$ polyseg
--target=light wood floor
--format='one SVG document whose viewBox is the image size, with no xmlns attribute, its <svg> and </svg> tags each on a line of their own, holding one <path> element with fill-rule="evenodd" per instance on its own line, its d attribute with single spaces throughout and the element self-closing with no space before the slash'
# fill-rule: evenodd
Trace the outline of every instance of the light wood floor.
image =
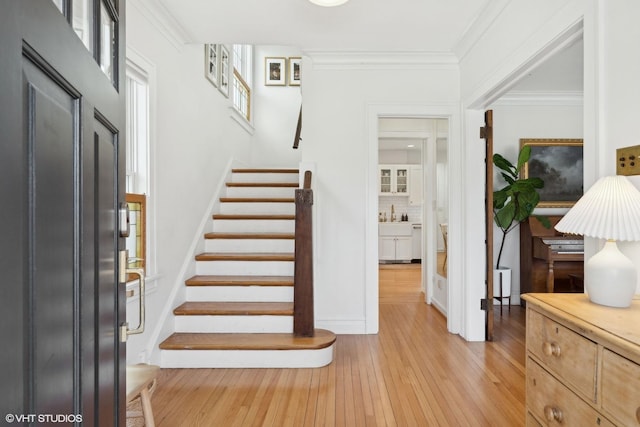
<svg viewBox="0 0 640 427">
<path fill-rule="evenodd" d="M 521 426 L 525 424 L 525 383 L 524 310 L 514 305 L 510 314 L 496 315 L 496 341 L 491 343 L 468 343 L 458 336 L 447 333 L 445 318 L 435 309 L 425 304 L 419 288 L 420 265 L 406 266 L 385 266 L 380 268 L 380 332 L 376 335 L 339 335 L 336 343 L 335 360 L 330 366 L 317 369 L 162 369 L 152 403 L 157 426 L 346 426 Z"/>
</svg>

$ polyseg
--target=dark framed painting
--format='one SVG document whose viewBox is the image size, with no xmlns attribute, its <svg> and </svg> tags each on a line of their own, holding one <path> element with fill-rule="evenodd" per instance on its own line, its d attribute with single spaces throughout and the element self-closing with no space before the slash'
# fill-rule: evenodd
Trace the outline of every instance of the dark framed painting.
<svg viewBox="0 0 640 427">
<path fill-rule="evenodd" d="M 520 147 L 531 146 L 531 155 L 529 160 L 523 167 L 522 173 L 524 178 L 539 177 L 544 181 L 544 188 L 539 190 L 540 200 L 538 207 L 571 207 L 583 194 L 583 139 L 520 139 Z"/>
</svg>

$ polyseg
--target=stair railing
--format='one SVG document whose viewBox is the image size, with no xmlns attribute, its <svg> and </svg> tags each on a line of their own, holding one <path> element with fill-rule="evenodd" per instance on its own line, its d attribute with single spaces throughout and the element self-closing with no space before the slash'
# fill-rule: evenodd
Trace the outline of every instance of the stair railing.
<svg viewBox="0 0 640 427">
<path fill-rule="evenodd" d="M 312 171 L 305 171 L 303 189 L 296 189 L 295 194 L 296 211 L 295 216 L 295 252 L 294 275 L 294 335 L 303 336 L 309 337 L 314 336 L 314 306 L 313 283 L 313 251 L 312 218 L 313 192 L 311 188 Z"/>
<path fill-rule="evenodd" d="M 298 119 L 297 124 L 295 136 L 294 135 L 293 149 L 297 149 L 299 145 L 299 143 L 301 139 L 302 117 L 302 108 L 301 106 Z"/>
</svg>

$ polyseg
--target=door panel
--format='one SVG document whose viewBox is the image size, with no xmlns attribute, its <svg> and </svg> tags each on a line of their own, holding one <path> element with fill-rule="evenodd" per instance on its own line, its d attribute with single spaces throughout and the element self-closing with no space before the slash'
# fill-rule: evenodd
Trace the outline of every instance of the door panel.
<svg viewBox="0 0 640 427">
<path fill-rule="evenodd" d="M 124 129 L 124 90 L 119 90 L 125 41 L 123 8 L 119 1 L 101 0 L 95 4 L 107 4 L 116 46 L 109 76 L 100 69 L 100 26 L 92 34 L 96 51 L 88 50 L 54 3 L 40 0 L 0 0 L 0 127 L 3 131 L 0 147 L 0 263 L 0 339 L 4 345 L 0 357 L 0 412 L 7 414 L 61 414 L 82 416 L 67 420 L 80 425 L 125 425 L 125 345 L 119 342 L 119 326 L 125 321 L 124 288 L 118 281 L 118 249 L 125 244 L 118 234 L 117 206 L 124 198 L 124 153 L 120 129 Z M 61 9 L 70 14 L 75 3 L 70 1 Z M 99 22 L 99 8 L 94 8 L 91 22 Z M 30 425 L 49 425 L 32 419 Z"/>
<path fill-rule="evenodd" d="M 100 420 L 104 422 L 114 416 L 113 408 L 116 407 L 113 390 L 113 380 L 117 366 L 113 363 L 114 351 L 113 335 L 114 327 L 117 331 L 117 295 L 113 290 L 114 283 L 117 283 L 117 257 L 113 250 L 114 243 L 118 240 L 117 231 L 112 227 L 116 220 L 117 204 L 117 195 L 114 184 L 117 180 L 117 139 L 116 135 L 96 119 L 94 126 L 95 159 L 95 179 L 94 183 L 95 211 L 99 213 L 95 221 L 98 237 L 95 248 L 99 265 L 99 275 L 96 286 L 99 303 L 96 314 L 98 318 L 96 331 L 97 337 L 97 366 L 98 372 L 96 389 L 98 396 Z"/>
<path fill-rule="evenodd" d="M 28 326 L 30 334 L 29 353 L 33 355 L 30 380 L 39 386 L 31 390 L 35 413 L 68 414 L 75 413 L 73 403 L 65 400 L 65 396 L 72 396 L 77 380 L 73 375 L 60 375 L 66 372 L 75 373 L 74 358 L 74 340 L 76 287 L 74 282 L 77 278 L 74 269 L 70 269 L 77 254 L 74 242 L 75 195 L 74 188 L 75 153 L 78 148 L 76 126 L 78 122 L 78 100 L 64 90 L 57 82 L 45 75 L 28 59 L 24 57 L 24 96 L 23 103 L 26 107 L 23 133 L 26 137 L 27 154 L 24 167 L 28 172 L 28 256 L 30 261 L 26 280 L 29 290 L 27 309 L 31 319 Z"/>
</svg>

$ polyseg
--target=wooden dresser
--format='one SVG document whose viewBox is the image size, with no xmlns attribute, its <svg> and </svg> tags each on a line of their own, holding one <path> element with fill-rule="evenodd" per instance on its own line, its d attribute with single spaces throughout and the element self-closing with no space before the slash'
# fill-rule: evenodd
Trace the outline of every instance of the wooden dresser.
<svg viewBox="0 0 640 427">
<path fill-rule="evenodd" d="M 527 302 L 526 363 L 526 390 L 527 426 L 640 426 L 640 296 L 636 296 L 631 307 L 626 309 L 605 307 L 591 303 L 586 294 L 540 294 L 523 295 Z"/>
</svg>

